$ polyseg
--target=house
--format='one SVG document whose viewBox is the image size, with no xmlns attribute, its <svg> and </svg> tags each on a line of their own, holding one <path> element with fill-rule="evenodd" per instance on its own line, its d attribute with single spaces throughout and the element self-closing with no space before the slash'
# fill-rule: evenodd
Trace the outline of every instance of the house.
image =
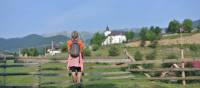
<svg viewBox="0 0 200 88">
<path fill-rule="evenodd" d="M 123 31 L 111 31 L 107 25 L 106 30 L 104 33 L 104 35 L 106 38 L 102 43 L 102 45 L 106 45 L 117 44 L 123 43 L 127 41 L 125 34 L 125 32 Z"/>
<path fill-rule="evenodd" d="M 48 48 L 47 51 L 46 55 L 52 55 L 53 56 L 57 54 L 61 53 L 61 49 L 60 49 L 59 45 L 54 44 L 53 40 L 52 43 L 51 48 Z"/>
</svg>

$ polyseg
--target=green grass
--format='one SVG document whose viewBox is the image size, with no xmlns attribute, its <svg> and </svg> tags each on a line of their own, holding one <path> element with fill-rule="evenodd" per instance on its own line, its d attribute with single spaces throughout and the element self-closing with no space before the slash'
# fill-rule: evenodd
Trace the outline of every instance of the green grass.
<svg viewBox="0 0 200 88">
<path fill-rule="evenodd" d="M 90 81 L 84 80 L 83 83 L 85 88 L 182 88 L 184 87 L 180 84 L 176 84 L 163 82 L 158 81 L 140 80 L 129 80 L 124 79 L 120 80 L 98 80 Z M 42 72 L 47 73 L 55 73 L 64 74 L 64 76 L 53 77 L 45 76 L 41 76 L 41 81 L 42 85 L 40 85 L 44 88 L 74 88 L 70 85 L 72 85 L 71 81 L 71 77 L 69 76 L 68 75 L 66 70 L 42 70 Z M 24 86 L 30 86 L 36 83 L 37 83 L 38 77 L 39 76 L 8 76 L 6 81 L 7 85 Z M 36 68 L 38 67 L 17 67 L 13 68 L 9 68 L 5 71 L 10 72 L 31 72 L 36 71 Z M 93 69 L 85 68 L 85 72 L 89 73 L 102 72 L 112 72 L 123 71 L 120 69 L 103 69 L 99 68 L 97 69 Z M 48 63 L 46 64 L 42 64 L 41 66 L 42 69 L 49 68 L 64 68 L 65 66 L 65 64 L 53 63 Z M 100 78 L 106 77 L 108 76 L 98 75 L 87 75 L 83 77 L 83 79 Z M 190 83 L 184 88 L 199 88 L 200 84 L 200 83 Z M 95 64 L 86 64 L 86 66 L 100 66 L 110 65 L 108 64 L 102 63 L 104 64 L 99 63 Z M 142 74 L 136 73 L 132 74 L 137 77 L 144 77 L 144 75 Z M 3 82 L 3 78 L 4 77 L 0 76 L 0 86 Z M 11 62 L 13 61 L 9 61 L 8 64 L 16 64 Z"/>
<path fill-rule="evenodd" d="M 181 36 L 179 35 L 181 34 L 177 33 L 169 36 L 163 36 L 162 39 L 172 39 L 179 38 Z M 182 35 L 183 37 L 190 36 L 198 33 L 182 33 Z"/>
<path fill-rule="evenodd" d="M 129 52 L 133 57 L 136 51 L 140 51 L 143 55 L 144 57 L 148 54 L 154 51 L 155 50 L 156 50 L 157 54 L 156 55 L 156 59 L 166 59 L 167 56 L 171 54 L 175 54 L 179 59 L 181 55 L 181 50 L 179 45 L 174 45 L 172 46 L 159 46 L 156 48 L 155 49 L 151 48 L 147 47 L 143 48 L 139 47 L 127 47 L 128 52 Z M 184 57 L 187 58 L 191 58 L 191 59 L 195 58 L 199 58 L 200 56 L 200 54 L 196 52 L 191 51 L 186 45 L 185 45 L 183 49 L 184 49 Z M 199 50 L 198 52 L 200 52 Z"/>
</svg>

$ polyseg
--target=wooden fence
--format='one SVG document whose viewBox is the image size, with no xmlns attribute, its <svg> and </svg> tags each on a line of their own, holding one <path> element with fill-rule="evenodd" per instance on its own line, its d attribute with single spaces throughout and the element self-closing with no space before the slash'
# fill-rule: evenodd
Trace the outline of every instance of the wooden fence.
<svg viewBox="0 0 200 88">
<path fill-rule="evenodd" d="M 127 70 L 127 72 L 117 72 L 95 73 L 85 73 L 85 75 L 107 75 L 126 74 L 133 74 L 130 72 L 143 72 L 146 77 L 140 78 L 135 77 L 134 75 L 130 75 L 117 77 L 109 77 L 93 79 L 86 79 L 87 81 L 96 80 L 112 80 L 129 79 L 136 80 L 140 79 L 155 80 L 200 80 L 200 76 L 192 76 L 182 77 L 184 76 L 178 77 L 179 76 L 172 77 L 168 77 L 162 76 L 158 77 L 154 77 L 148 72 L 158 72 L 162 73 L 173 72 L 180 72 L 185 71 L 183 72 L 192 71 L 200 71 L 200 68 L 180 68 L 182 67 L 176 68 L 155 68 L 147 69 L 141 66 L 144 64 L 160 64 L 171 63 L 172 65 L 175 64 L 186 62 L 192 62 L 197 60 L 195 59 L 184 59 L 178 60 L 180 59 L 159 60 L 153 60 L 137 61 L 131 56 L 130 56 L 127 51 L 126 54 L 128 58 L 126 59 L 102 59 L 85 59 L 85 62 L 88 63 L 110 63 L 111 65 L 94 66 L 86 67 L 91 69 L 98 68 L 111 68 L 109 69 L 116 68 L 126 68 Z M 16 60 L 16 62 L 19 64 L 11 65 L 7 65 L 6 62 L 6 57 L 3 57 L 3 60 L 1 57 L 0 62 L 4 64 L 0 65 L 0 68 L 3 68 L 3 72 L 0 73 L 0 76 L 3 76 L 3 85 L 1 86 L 7 86 L 6 83 L 6 78 L 7 76 L 26 75 L 36 75 L 37 77 L 37 83 L 32 86 L 33 87 L 40 87 L 41 85 L 41 77 L 44 76 L 65 76 L 66 74 L 49 73 L 45 73 L 41 72 L 41 64 L 48 63 L 66 63 L 66 61 L 64 60 L 57 60 L 39 59 L 33 59 L 35 58 L 29 59 L 21 58 Z M 6 72 L 7 67 L 8 68 L 15 67 L 23 67 L 26 66 L 37 66 L 37 68 L 36 72 L 17 73 L 10 73 Z M 65 67 L 61 68 L 48 68 L 51 69 L 58 69 L 65 70 Z M 132 68 L 131 65 L 137 65 L 136 68 Z"/>
</svg>

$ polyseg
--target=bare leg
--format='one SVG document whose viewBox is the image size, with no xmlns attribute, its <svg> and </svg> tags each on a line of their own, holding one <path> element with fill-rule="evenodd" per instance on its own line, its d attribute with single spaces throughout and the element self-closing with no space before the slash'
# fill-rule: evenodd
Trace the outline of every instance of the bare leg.
<svg viewBox="0 0 200 88">
<path fill-rule="evenodd" d="M 77 83 L 77 77 L 76 72 L 72 72 L 72 78 L 74 83 Z"/>
<path fill-rule="evenodd" d="M 82 72 L 78 72 L 77 77 L 77 83 L 81 83 Z"/>
</svg>

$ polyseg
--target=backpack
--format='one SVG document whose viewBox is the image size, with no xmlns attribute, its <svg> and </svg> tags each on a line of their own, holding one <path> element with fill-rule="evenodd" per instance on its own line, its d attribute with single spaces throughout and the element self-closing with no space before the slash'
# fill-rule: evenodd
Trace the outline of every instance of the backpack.
<svg viewBox="0 0 200 88">
<path fill-rule="evenodd" d="M 72 40 L 72 45 L 70 47 L 70 55 L 73 57 L 78 57 L 80 53 L 80 47 L 77 40 Z"/>
</svg>

